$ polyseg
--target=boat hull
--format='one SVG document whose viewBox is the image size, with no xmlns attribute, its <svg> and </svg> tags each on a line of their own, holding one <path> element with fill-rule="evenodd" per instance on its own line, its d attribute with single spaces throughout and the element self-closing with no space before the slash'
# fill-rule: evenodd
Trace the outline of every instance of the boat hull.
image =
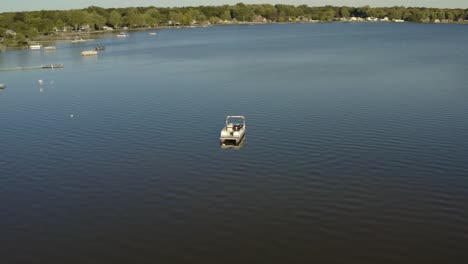
<svg viewBox="0 0 468 264">
<path fill-rule="evenodd" d="M 220 140 L 220 144 L 224 144 L 228 142 L 231 142 L 236 144 L 237 145 L 241 142 L 245 135 L 246 130 L 244 129 L 237 131 L 231 132 L 224 129 L 221 132 Z"/>
<path fill-rule="evenodd" d="M 83 51 L 81 52 L 81 56 L 95 56 L 99 53 L 98 52 L 94 50 L 91 50 L 87 51 Z"/>
</svg>

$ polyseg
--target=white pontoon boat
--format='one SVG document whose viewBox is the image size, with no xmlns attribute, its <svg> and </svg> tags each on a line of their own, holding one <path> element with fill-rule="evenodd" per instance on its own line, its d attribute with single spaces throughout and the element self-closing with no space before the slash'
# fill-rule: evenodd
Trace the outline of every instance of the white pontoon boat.
<svg viewBox="0 0 468 264">
<path fill-rule="evenodd" d="M 241 142 L 245 135 L 246 130 L 245 117 L 243 116 L 227 116 L 226 119 L 226 123 L 225 127 L 221 130 L 220 137 L 220 143 L 223 144 L 230 142 L 235 143 L 235 145 L 237 145 Z"/>
</svg>

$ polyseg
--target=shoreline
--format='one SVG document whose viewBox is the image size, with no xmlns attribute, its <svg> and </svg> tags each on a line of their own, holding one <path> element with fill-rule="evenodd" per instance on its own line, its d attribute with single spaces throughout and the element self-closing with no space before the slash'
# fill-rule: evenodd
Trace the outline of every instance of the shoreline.
<svg viewBox="0 0 468 264">
<path fill-rule="evenodd" d="M 100 38 L 106 35 L 114 35 L 118 32 L 124 31 L 127 32 L 134 32 L 155 30 L 168 29 L 178 29 L 199 28 L 242 25 L 246 26 L 251 25 L 274 25 L 297 24 L 308 24 L 331 23 L 398 23 L 390 21 L 338 21 L 297 21 L 292 22 L 245 22 L 229 23 L 205 25 L 190 25 L 168 26 L 145 27 L 139 28 L 115 29 L 111 31 L 107 30 L 100 30 L 80 32 L 60 32 L 54 35 L 40 36 L 29 41 L 28 45 L 16 47 L 10 46 L 0 45 L 0 52 L 4 52 L 14 50 L 21 50 L 28 49 L 29 45 L 36 43 L 42 44 L 60 42 L 71 42 L 77 37 L 83 38 L 86 40 L 92 40 Z M 432 24 L 455 25 L 468 25 L 468 22 L 456 22 L 456 21 L 447 23 L 425 22 L 405 22 L 403 23 L 420 24 Z M 91 36 L 95 36 L 95 38 L 91 38 Z"/>
</svg>

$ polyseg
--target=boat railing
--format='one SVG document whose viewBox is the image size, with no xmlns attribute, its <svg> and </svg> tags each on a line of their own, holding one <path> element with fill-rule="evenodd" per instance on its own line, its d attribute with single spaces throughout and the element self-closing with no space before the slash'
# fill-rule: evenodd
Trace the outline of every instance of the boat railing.
<svg viewBox="0 0 468 264">
<path fill-rule="evenodd" d="M 227 116 L 226 119 L 226 131 L 227 129 L 229 124 L 229 120 L 232 119 L 242 119 L 243 123 L 242 127 L 245 127 L 245 117 L 243 116 Z"/>
</svg>

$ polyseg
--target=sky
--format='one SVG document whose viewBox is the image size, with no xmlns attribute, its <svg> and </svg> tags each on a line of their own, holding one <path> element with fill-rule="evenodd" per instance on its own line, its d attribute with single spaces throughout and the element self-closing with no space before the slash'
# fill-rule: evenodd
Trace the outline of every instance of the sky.
<svg viewBox="0 0 468 264">
<path fill-rule="evenodd" d="M 446 8 L 468 8 L 468 0 L 242 0 L 151 0 L 133 0 L 129 1 L 117 0 L 29 0 L 0 0 L 0 12 L 28 11 L 35 10 L 47 10 L 84 8 L 92 5 L 96 6 L 107 7 L 152 6 L 159 6 L 163 7 L 174 6 L 188 6 L 211 5 L 234 4 L 240 2 L 248 4 L 250 3 L 291 4 L 295 5 L 306 4 L 310 6 L 321 6 L 326 5 L 345 6 L 360 6 L 369 5 L 374 7 L 393 6 L 433 7 Z"/>
</svg>

